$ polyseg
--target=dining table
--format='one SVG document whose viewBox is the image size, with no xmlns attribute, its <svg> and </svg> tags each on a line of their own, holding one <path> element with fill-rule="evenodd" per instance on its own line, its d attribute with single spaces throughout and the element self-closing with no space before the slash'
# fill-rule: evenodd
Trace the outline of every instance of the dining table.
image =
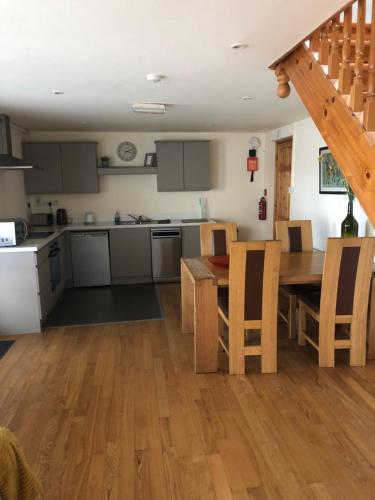
<svg viewBox="0 0 375 500">
<path fill-rule="evenodd" d="M 218 307 L 217 300 L 219 287 L 229 287 L 229 267 L 212 263 L 210 255 L 201 257 L 181 259 L 181 291 L 182 333 L 194 333 L 194 367 L 196 373 L 211 373 L 218 371 Z M 323 271 L 325 252 L 316 250 L 308 252 L 288 253 L 281 253 L 279 281 L 280 285 L 321 283 Z M 375 271 L 374 269 L 370 290 L 369 313 L 367 339 L 367 359 L 375 359 Z"/>
</svg>

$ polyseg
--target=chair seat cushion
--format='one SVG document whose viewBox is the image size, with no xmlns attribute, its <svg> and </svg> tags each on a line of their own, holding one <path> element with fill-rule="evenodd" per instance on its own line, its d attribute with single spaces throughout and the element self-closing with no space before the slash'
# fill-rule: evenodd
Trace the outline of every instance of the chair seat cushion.
<svg viewBox="0 0 375 500">
<path fill-rule="evenodd" d="M 320 292 L 311 292 L 313 293 L 304 294 L 299 297 L 302 302 L 303 302 L 313 310 L 318 313 L 319 313 L 320 307 Z"/>
<path fill-rule="evenodd" d="M 313 293 L 320 292 L 321 286 L 318 282 L 317 284 L 307 284 L 285 285 L 281 285 L 280 288 L 281 288 L 289 294 L 292 295 L 296 295 L 300 296 L 301 295 Z"/>
<path fill-rule="evenodd" d="M 218 306 L 222 311 L 227 318 L 229 317 L 229 296 L 220 296 L 220 294 L 219 293 L 218 300 Z"/>
</svg>

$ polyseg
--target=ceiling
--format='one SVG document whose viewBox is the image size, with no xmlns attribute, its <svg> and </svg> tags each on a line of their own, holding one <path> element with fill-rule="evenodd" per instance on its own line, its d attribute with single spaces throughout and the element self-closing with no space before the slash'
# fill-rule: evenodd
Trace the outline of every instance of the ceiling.
<svg viewBox="0 0 375 500">
<path fill-rule="evenodd" d="M 2 49 L 0 53 L 0 112 L 9 114 L 12 122 L 31 130 L 172 131 L 263 131 L 308 116 L 295 93 L 286 100 L 276 98 L 276 79 L 267 66 L 344 4 L 345 0 L 192 0 L 186 1 L 164 0 L 65 0 L 58 2 L 47 0 L 1 0 L 0 39 Z M 162 102 L 168 104 L 167 114 L 163 115 L 135 114 L 130 107 L 134 101 Z M 166 74 L 166 79 L 157 84 L 145 80 L 148 73 Z M 249 45 L 246 49 L 232 50 L 229 45 L 239 41 Z M 52 90 L 63 90 L 65 95 L 53 95 Z M 249 101 L 241 101 L 242 96 L 254 97 Z"/>
</svg>

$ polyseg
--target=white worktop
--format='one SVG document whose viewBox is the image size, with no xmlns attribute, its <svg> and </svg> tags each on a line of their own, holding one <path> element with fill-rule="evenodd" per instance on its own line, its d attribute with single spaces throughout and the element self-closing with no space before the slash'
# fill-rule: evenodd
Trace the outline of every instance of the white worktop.
<svg viewBox="0 0 375 500">
<path fill-rule="evenodd" d="M 198 222 L 183 223 L 181 220 L 171 220 L 171 223 L 159 224 L 155 223 L 145 224 L 135 224 L 115 225 L 114 222 L 101 222 L 99 221 L 91 224 L 75 223 L 64 226 L 51 226 L 33 227 L 32 232 L 54 232 L 50 236 L 40 239 L 27 240 L 19 245 L 14 247 L 0 247 L 0 253 L 31 252 L 35 252 L 40 250 L 61 234 L 67 231 L 87 231 L 94 230 L 125 229 L 150 228 L 154 228 L 195 226 L 202 224 Z M 212 219 L 208 222 L 214 222 Z"/>
</svg>

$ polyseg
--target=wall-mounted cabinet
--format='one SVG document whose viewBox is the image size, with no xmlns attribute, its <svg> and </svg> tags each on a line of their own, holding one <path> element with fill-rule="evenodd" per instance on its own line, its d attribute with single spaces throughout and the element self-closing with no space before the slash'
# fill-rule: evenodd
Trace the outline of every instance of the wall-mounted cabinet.
<svg viewBox="0 0 375 500">
<path fill-rule="evenodd" d="M 23 158 L 32 164 L 39 168 L 25 171 L 25 188 L 26 194 L 46 194 L 69 193 L 94 193 L 99 192 L 99 185 L 97 167 L 97 144 L 94 142 L 66 142 L 62 143 L 23 143 Z"/>
<path fill-rule="evenodd" d="M 158 191 L 205 191 L 209 190 L 209 141 L 156 141 L 156 147 L 158 163 L 158 168 L 157 181 Z"/>
</svg>

